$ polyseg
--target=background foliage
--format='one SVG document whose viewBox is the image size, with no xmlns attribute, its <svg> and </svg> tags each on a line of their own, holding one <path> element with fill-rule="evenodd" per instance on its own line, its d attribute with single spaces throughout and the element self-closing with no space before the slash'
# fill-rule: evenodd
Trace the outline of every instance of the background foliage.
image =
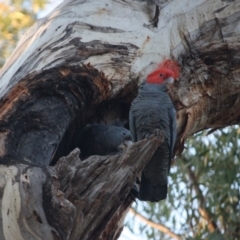
<svg viewBox="0 0 240 240">
<path fill-rule="evenodd" d="M 138 230 L 145 239 L 179 239 L 198 240 L 202 239 L 215 240 L 235 240 L 240 239 L 240 160 L 239 140 L 240 128 L 235 126 L 220 130 L 208 136 L 203 132 L 188 140 L 186 144 L 186 149 L 181 156 L 177 158 L 176 164 L 171 169 L 171 173 L 169 177 L 169 190 L 168 199 L 156 204 L 136 202 L 133 207 L 138 213 L 151 222 L 141 221 L 136 225 L 136 220 L 140 216 L 129 215 L 127 225 L 132 231 Z M 36 20 L 38 11 L 44 9 L 48 0 L 13 0 L 9 1 L 0 2 L 0 67 L 4 64 L 5 60 L 14 49 L 19 38 L 27 28 L 33 24 Z M 155 224 L 152 228 L 153 221 Z"/>
<path fill-rule="evenodd" d="M 204 132 L 200 133 L 194 137 L 190 138 L 186 144 L 186 148 L 182 155 L 176 159 L 176 164 L 172 167 L 169 179 L 169 192 L 168 199 L 156 204 L 139 203 L 135 204 L 134 208 L 147 218 L 154 222 L 168 227 L 170 231 L 179 236 L 179 239 L 198 240 L 206 239 L 213 240 L 235 240 L 240 239 L 240 147 L 240 128 L 235 126 L 219 130 L 209 136 Z M 145 236 L 145 239 L 175 239 L 168 234 L 164 234 L 155 228 L 147 227 L 144 223 L 140 227 Z M 133 228 L 133 221 L 130 219 L 127 224 L 131 228 Z"/>
<path fill-rule="evenodd" d="M 19 36 L 23 34 L 25 30 L 35 22 L 37 18 L 37 13 L 45 7 L 48 1 L 46 0 L 5 0 L 2 2 L 0 2 L 0 60 L 0 68 L 2 67 L 6 59 L 11 53 L 14 49 L 19 38 Z"/>
</svg>

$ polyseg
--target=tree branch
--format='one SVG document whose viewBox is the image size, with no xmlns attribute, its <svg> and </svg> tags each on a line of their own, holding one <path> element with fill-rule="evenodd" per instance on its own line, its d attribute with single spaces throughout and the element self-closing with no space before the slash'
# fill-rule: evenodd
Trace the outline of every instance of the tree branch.
<svg viewBox="0 0 240 240">
<path fill-rule="evenodd" d="M 182 158 L 182 160 L 186 165 L 186 169 L 187 171 L 193 187 L 198 198 L 197 198 L 199 202 L 199 207 L 198 209 L 201 216 L 206 220 L 208 224 L 208 228 L 210 232 L 212 232 L 216 231 L 220 232 L 218 228 L 217 223 L 214 221 L 211 213 L 207 211 L 207 210 L 204 206 L 205 199 L 199 186 L 197 178 L 195 174 L 187 164 L 189 162 L 184 158 Z"/>
<path fill-rule="evenodd" d="M 0 71 L 0 163 L 8 165 L 22 163 L 44 165 L 49 165 L 63 145 L 67 152 L 58 156 L 66 156 L 74 147 L 66 145 L 72 142 L 76 129 L 88 123 L 99 122 L 110 123 L 119 118 L 127 121 L 131 102 L 136 95 L 139 85 L 146 77 L 165 57 L 176 59 L 181 66 L 181 78 L 169 92 L 177 111 L 178 131 L 177 149 L 182 149 L 185 138 L 205 128 L 219 128 L 239 122 L 240 112 L 235 110 L 240 107 L 239 46 L 239 21 L 240 5 L 235 1 L 207 0 L 186 2 L 179 0 L 171 1 L 164 9 L 159 20 L 158 29 L 149 29 L 143 25 L 149 20 L 146 1 L 78 0 L 66 0 L 46 17 L 40 20 L 23 36 L 16 49 Z M 84 239 L 104 238 L 102 230 L 106 226 L 106 236 L 116 239 L 121 230 L 113 228 L 129 204 L 126 197 L 138 173 L 147 162 L 158 143 L 154 145 L 153 149 L 143 142 L 133 146 L 147 147 L 133 150 L 127 155 L 103 158 L 93 157 L 77 165 L 70 165 L 67 161 L 55 167 L 37 168 L 16 165 L 9 167 L 1 166 L 0 171 L 1 179 L 5 179 L 7 186 L 2 183 L 4 221 L 1 239 L 15 239 L 23 234 L 26 239 L 40 238 L 53 239 L 75 239 L 80 236 Z M 4 209 L 15 209 L 15 215 L 4 211 Z M 7 225 L 12 219 L 16 220 L 12 226 Z M 86 199 L 79 196 L 86 193 Z M 8 201 L 16 198 L 19 202 Z M 32 208 L 24 207 L 23 203 Z M 21 186 L 20 196 L 18 186 Z M 61 177 L 58 182 L 58 173 Z"/>
<path fill-rule="evenodd" d="M 134 144 L 124 152 L 115 155 L 107 156 L 92 156 L 82 162 L 79 158 L 79 150 L 75 149 L 69 156 L 61 158 L 59 162 L 53 167 L 33 167 L 21 164 L 12 166 L 0 166 L 0 177 L 1 183 L 0 188 L 2 195 L 1 197 L 2 201 L 0 215 L 3 223 L 0 227 L 0 240 L 13 239 L 27 239 L 70 240 L 109 239 L 113 240 L 118 238 L 123 228 L 123 220 L 128 209 L 133 201 L 129 194 L 138 174 L 143 168 L 164 139 L 164 135 L 162 134 L 149 139 L 145 139 Z"/>
<path fill-rule="evenodd" d="M 60 184 L 60 190 L 64 193 L 64 197 L 74 204 L 76 211 L 76 217 L 74 218 L 79 220 L 74 222 L 73 228 L 70 239 L 72 240 L 79 239 L 117 239 L 121 232 L 123 227 L 119 222 L 125 218 L 125 214 L 132 203 L 133 199 L 129 194 L 136 180 L 137 175 L 144 167 L 158 146 L 162 143 L 164 136 L 163 131 L 160 136 L 155 136 L 149 139 L 145 139 L 134 144 L 124 153 L 111 156 L 92 156 L 83 161 L 78 161 L 79 151 L 75 150 L 67 157 L 61 158 L 54 168 Z M 49 212 L 48 215 L 50 222 L 55 222 L 51 220 L 56 210 L 52 209 L 53 212 Z"/>
<path fill-rule="evenodd" d="M 153 222 L 149 220 L 139 213 L 137 212 L 132 208 L 131 209 L 130 207 L 129 212 L 133 214 L 139 219 L 143 222 L 147 224 L 147 225 L 164 233 L 168 235 L 174 239 L 180 240 L 182 239 L 180 235 L 178 235 L 173 232 L 167 227 L 163 225 L 158 223 L 158 224 Z"/>
<path fill-rule="evenodd" d="M 126 99 L 126 95 L 130 93 L 129 105 L 134 95 L 137 84 L 144 81 L 147 75 L 166 57 L 175 58 L 181 66 L 181 78 L 179 82 L 174 84 L 170 94 L 178 112 L 178 135 L 177 148 L 182 149 L 185 138 L 203 129 L 210 128 L 215 129 L 240 122 L 240 112 L 236 111 L 240 106 L 239 55 L 239 21 L 240 5 L 235 1 L 207 0 L 186 2 L 179 0 L 169 1 L 161 15 L 157 29 L 150 29 L 145 26 L 149 19 L 146 1 L 114 1 L 106 0 L 98 1 L 66 0 L 54 11 L 34 25 L 22 38 L 17 48 L 0 71 L 0 96 L 7 104 L 4 109 L 1 106 L 0 117 L 9 124 L 8 116 L 13 114 L 9 105 L 13 102 L 22 101 L 21 96 L 13 98 L 17 94 L 22 95 L 26 98 L 31 98 L 31 92 L 24 79 L 34 84 L 37 78 L 41 76 L 40 81 L 46 79 L 46 84 L 59 77 L 54 73 L 47 79 L 45 70 L 60 72 L 64 75 L 72 76 L 71 67 L 75 66 L 75 72 L 81 72 L 82 66 L 91 63 L 94 69 L 98 69 L 106 75 L 106 82 L 110 84 L 105 92 L 103 100 L 120 96 Z M 11 142 L 7 133 L 1 133 L 3 144 Z M 64 133 L 65 126 L 74 118 L 74 114 L 69 114 L 68 118 L 61 128 Z M 63 93 L 68 77 L 63 86 L 52 84 L 55 88 Z M 55 136 L 54 142 L 61 139 L 62 132 Z M 0 157 L 10 153 L 7 148 Z M 19 86 L 11 95 L 9 90 Z M 91 9 L 91 17 L 89 17 L 89 9 Z M 34 75 L 34 80 L 29 78 Z M 54 146 L 51 152 L 55 152 Z"/>
</svg>

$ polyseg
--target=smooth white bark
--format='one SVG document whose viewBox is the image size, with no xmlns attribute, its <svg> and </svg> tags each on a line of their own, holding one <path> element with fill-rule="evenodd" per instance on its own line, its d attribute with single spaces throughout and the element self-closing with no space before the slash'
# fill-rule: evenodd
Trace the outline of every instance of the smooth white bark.
<svg viewBox="0 0 240 240">
<path fill-rule="evenodd" d="M 65 1 L 61 4 L 47 16 L 39 21 L 24 34 L 16 49 L 0 72 L 1 77 L 0 86 L 2 97 L 11 87 L 12 83 L 20 80 L 27 75 L 36 72 L 40 72 L 47 69 L 63 65 L 75 65 L 91 63 L 94 67 L 104 72 L 113 83 L 120 80 L 126 83 L 132 78 L 139 77 L 142 81 L 148 73 L 151 72 L 162 59 L 171 57 L 176 58 L 183 52 L 188 50 L 187 43 L 183 41 L 184 35 L 193 34 L 204 22 L 214 19 L 222 19 L 240 10 L 240 2 L 236 1 L 232 2 L 217 0 L 202 0 L 198 1 L 180 0 L 172 1 L 161 10 L 158 28 L 150 28 L 146 26 L 154 9 L 148 6 L 146 2 L 131 1 L 93 0 L 86 1 L 82 0 L 76 1 Z M 121 52 L 113 51 L 103 54 L 92 54 L 84 59 L 76 57 L 84 54 L 84 51 L 77 51 L 72 40 L 81 42 L 83 45 L 92 42 L 92 49 L 97 48 L 97 43 L 94 43 L 95 40 L 104 44 L 108 44 L 125 46 L 127 49 L 122 52 L 128 54 L 127 58 L 122 58 Z M 235 27 L 235 40 L 240 32 L 240 27 Z M 124 62 L 120 69 L 116 62 L 120 60 Z M 224 41 L 234 40 L 224 37 Z"/>
</svg>

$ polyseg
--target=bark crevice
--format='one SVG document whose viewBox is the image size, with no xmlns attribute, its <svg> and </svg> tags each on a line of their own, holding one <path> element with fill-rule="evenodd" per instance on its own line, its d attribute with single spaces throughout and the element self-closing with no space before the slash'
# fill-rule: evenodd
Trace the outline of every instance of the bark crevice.
<svg viewBox="0 0 240 240">
<path fill-rule="evenodd" d="M 116 239 L 120 234 L 123 227 L 120 220 L 123 220 L 125 215 L 133 200 L 130 193 L 137 176 L 162 142 L 165 134 L 161 133 L 161 135 L 140 141 L 134 144 L 125 152 L 110 156 L 92 156 L 82 162 L 79 157 L 79 149 L 73 150 L 69 156 L 61 158 L 59 162 L 54 166 L 42 167 L 34 167 L 23 165 L 5 166 L 1 165 L 0 171 L 1 187 L 1 192 L 3 192 L 2 205 L 5 204 L 5 211 L 11 210 L 3 216 L 4 225 L 2 225 L 5 230 L 2 229 L 3 239 L 20 239 L 19 236 L 23 239 L 70 239 L 74 240 L 79 239 Z M 20 220 L 8 229 L 7 224 L 13 217 Z M 19 217 L 17 211 L 11 211 L 16 208 L 21 209 Z M 20 204 L 18 208 L 14 199 L 18 199 Z"/>
</svg>

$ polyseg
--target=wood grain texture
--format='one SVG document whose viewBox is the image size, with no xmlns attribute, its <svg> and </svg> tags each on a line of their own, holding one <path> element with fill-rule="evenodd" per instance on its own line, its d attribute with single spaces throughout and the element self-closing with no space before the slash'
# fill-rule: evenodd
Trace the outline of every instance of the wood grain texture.
<svg viewBox="0 0 240 240">
<path fill-rule="evenodd" d="M 141 141 L 130 147 L 126 152 L 111 156 L 93 156 L 82 162 L 79 158 L 79 149 L 75 149 L 69 156 L 63 158 L 53 167 L 35 167 L 24 165 L 5 166 L 1 164 L 0 169 L 1 215 L 0 234 L 2 240 L 13 239 L 20 240 L 28 239 L 32 240 L 39 239 L 58 239 L 65 240 L 70 239 L 74 240 L 79 239 L 117 239 L 121 232 L 123 227 L 121 219 L 124 217 L 133 200 L 129 194 L 134 183 L 138 172 L 141 171 L 156 149 L 160 145 L 164 138 L 164 134 Z"/>
<path fill-rule="evenodd" d="M 121 231 L 121 221 L 131 201 L 127 197 L 138 173 L 143 168 L 154 149 L 154 143 L 150 139 L 149 144 L 141 142 L 139 152 L 133 149 L 127 154 L 108 157 L 93 157 L 85 162 L 79 162 L 76 154 L 71 165 L 71 157 L 61 161 L 54 167 L 44 166 L 56 163 L 59 157 L 65 156 L 76 147 L 73 143 L 79 128 L 85 124 L 95 122 L 110 123 L 117 119 L 128 121 L 128 112 L 131 102 L 137 94 L 138 87 L 152 70 L 166 57 L 177 60 L 181 68 L 181 78 L 168 90 L 178 113 L 178 139 L 175 151 L 182 152 L 185 139 L 204 128 L 213 130 L 240 122 L 240 114 L 237 110 L 240 106 L 240 27 L 240 2 L 236 0 L 202 0 L 198 1 L 180 0 L 173 0 L 161 9 L 158 28 L 152 28 L 147 25 L 155 6 L 148 6 L 146 1 L 92 0 L 66 0 L 47 16 L 39 21 L 25 33 L 17 47 L 0 72 L 0 163 L 11 166 L 0 165 L 2 216 L 0 227 L 0 239 L 40 239 L 42 235 L 47 239 L 92 239 L 93 233 L 101 239 L 116 239 Z M 111 165 L 112 161 L 120 165 Z M 26 165 L 15 165 L 23 162 Z M 107 209 L 104 204 L 108 201 Z"/>
<path fill-rule="evenodd" d="M 17 48 L 1 70 L 0 94 L 2 98 L 0 132 L 1 137 L 0 146 L 1 162 L 11 161 L 33 162 L 37 164 L 48 164 L 55 156 L 63 156 L 58 152 L 60 140 L 64 142 L 61 146 L 65 147 L 65 143 L 72 139 L 77 125 L 81 126 L 89 122 L 110 122 L 117 118 L 128 119 L 128 111 L 130 103 L 137 93 L 137 87 L 154 68 L 165 58 L 174 58 L 179 62 L 182 72 L 179 82 L 169 92 L 178 111 L 178 139 L 177 150 L 181 152 L 185 139 L 200 130 L 209 128 L 216 129 L 239 122 L 239 114 L 235 109 L 239 107 L 239 26 L 240 3 L 236 1 L 223 1 L 219 0 L 203 1 L 194 1 L 180 0 L 170 1 L 161 11 L 158 28 L 150 28 L 146 26 L 149 16 L 147 2 L 131 1 L 78 1 L 65 1 L 54 11 L 34 25 L 22 38 Z M 44 137 L 50 140 L 51 146 L 44 142 L 40 143 Z M 63 154 L 66 154 L 76 146 L 68 146 Z M 45 105 L 52 105 L 47 111 Z M 56 112 L 53 116 L 48 112 Z M 19 109 L 19 104 L 25 110 Z M 64 108 L 59 110 L 59 104 Z M 69 140 L 62 140 L 64 136 Z"/>
</svg>

